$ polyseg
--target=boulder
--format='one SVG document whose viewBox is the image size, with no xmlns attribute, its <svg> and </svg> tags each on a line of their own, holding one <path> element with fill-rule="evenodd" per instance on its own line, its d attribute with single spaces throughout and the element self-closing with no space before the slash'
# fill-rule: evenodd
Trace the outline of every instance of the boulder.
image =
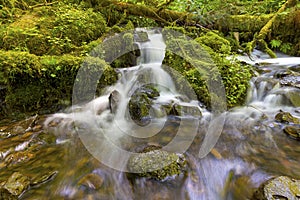
<svg viewBox="0 0 300 200">
<path fill-rule="evenodd" d="M 267 181 L 261 185 L 253 195 L 252 200 L 296 200 L 300 199 L 300 180 L 296 180 L 285 176 L 280 176 L 275 178 L 274 178 Z"/>
<path fill-rule="evenodd" d="M 128 104 L 129 108 L 129 113 L 132 119 L 138 124 L 146 124 L 148 123 L 142 120 L 144 119 L 150 115 L 150 109 L 153 104 L 153 100 L 160 95 L 158 91 L 152 84 L 148 84 L 141 87 L 136 90 L 131 97 Z"/>
<path fill-rule="evenodd" d="M 169 152 L 162 150 L 157 149 L 153 150 L 147 152 L 135 154 L 129 160 L 127 165 L 129 170 L 133 176 L 145 177 L 154 179 L 159 180 L 164 180 L 173 176 L 181 174 L 184 172 L 186 165 L 186 160 L 183 154 Z"/>
<path fill-rule="evenodd" d="M 115 91 L 112 91 L 109 97 L 109 106 L 111 113 L 115 114 L 118 108 L 119 102 L 120 104 L 121 95 L 117 90 L 113 90 Z"/>
<path fill-rule="evenodd" d="M 277 115 L 276 113 L 275 119 L 277 122 L 286 123 L 291 123 L 298 124 L 300 123 L 298 118 L 297 118 L 293 116 L 288 112 L 280 111 Z"/>
</svg>

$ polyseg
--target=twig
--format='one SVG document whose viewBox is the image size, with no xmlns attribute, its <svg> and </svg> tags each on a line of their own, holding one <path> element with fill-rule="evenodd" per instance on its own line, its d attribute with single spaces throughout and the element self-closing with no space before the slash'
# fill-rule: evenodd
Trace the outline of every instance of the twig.
<svg viewBox="0 0 300 200">
<path fill-rule="evenodd" d="M 45 1 L 44 3 L 38 4 L 31 6 L 29 6 L 29 9 L 33 9 L 38 7 L 49 6 L 53 5 L 54 4 L 58 3 L 58 1 L 53 2 L 49 3 L 48 3 Z"/>
</svg>

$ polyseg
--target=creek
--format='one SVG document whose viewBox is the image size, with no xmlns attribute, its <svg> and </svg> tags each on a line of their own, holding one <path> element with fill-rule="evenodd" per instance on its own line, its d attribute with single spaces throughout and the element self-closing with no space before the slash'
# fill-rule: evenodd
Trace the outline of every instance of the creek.
<svg viewBox="0 0 300 200">
<path fill-rule="evenodd" d="M 1 127 L 0 137 L 0 183 L 5 181 L 14 172 L 19 172 L 31 178 L 30 189 L 21 195 L 19 199 L 159 199 L 189 199 L 194 200 L 249 199 L 259 185 L 273 176 L 284 175 L 300 179 L 300 145 L 296 138 L 283 131 L 288 125 L 284 122 L 276 120 L 275 116 L 283 110 L 300 119 L 299 98 L 300 94 L 299 75 L 300 58 L 278 54 L 279 58 L 270 59 L 262 52 L 255 50 L 252 55 L 252 60 L 245 55 L 237 58 L 256 67 L 257 76 L 252 78 L 246 104 L 240 107 L 233 108 L 224 113 L 225 120 L 221 135 L 217 137 L 217 142 L 208 155 L 199 159 L 199 150 L 209 129 L 216 127 L 211 125 L 211 113 L 198 101 L 185 99 L 185 94 L 179 94 L 170 75 L 161 67 L 165 52 L 165 46 L 162 35 L 154 31 L 148 31 L 149 41 L 138 43 L 141 52 L 137 66 L 119 70 L 120 78 L 116 84 L 107 88 L 103 95 L 83 105 L 74 105 L 66 111 L 48 116 L 36 116 Z M 177 150 L 185 153 L 188 164 L 186 173 L 160 181 L 147 178 L 128 178 L 127 162 L 129 157 L 147 145 L 160 146 L 167 150 Z M 130 98 L 145 85 L 154 85 L 159 93 L 152 106 L 149 115 L 140 119 L 138 124 L 128 109 Z M 175 116 L 162 112 L 161 107 L 171 104 L 181 108 L 181 115 Z M 117 91 L 117 98 L 113 105 L 109 100 L 113 91 Z M 299 128 L 297 124 L 292 125 Z"/>
</svg>

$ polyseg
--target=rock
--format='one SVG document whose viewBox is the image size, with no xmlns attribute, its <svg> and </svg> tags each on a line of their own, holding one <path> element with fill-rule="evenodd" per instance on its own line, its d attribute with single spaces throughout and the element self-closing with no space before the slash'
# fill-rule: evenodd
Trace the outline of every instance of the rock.
<svg viewBox="0 0 300 200">
<path fill-rule="evenodd" d="M 300 88 L 300 77 L 299 75 L 297 76 L 287 76 L 283 77 L 280 81 L 280 84 L 283 86 L 291 86 L 296 88 Z"/>
<path fill-rule="evenodd" d="M 300 73 L 300 65 L 295 65 L 297 66 L 292 66 L 288 68 L 289 70 Z"/>
<path fill-rule="evenodd" d="M 147 121 L 143 123 L 143 118 L 144 118 L 150 115 L 150 109 L 152 105 L 155 98 L 159 96 L 159 92 L 158 91 L 152 84 L 148 84 L 141 87 L 136 90 L 131 97 L 128 104 L 129 108 L 129 113 L 131 117 L 137 124 L 141 124 L 142 125 L 147 124 Z"/>
<path fill-rule="evenodd" d="M 289 91 L 285 94 L 285 96 L 288 100 L 289 98 L 289 100 L 295 108 L 296 107 L 300 107 L 300 89 L 297 89 Z"/>
<path fill-rule="evenodd" d="M 30 184 L 30 179 L 26 176 L 18 172 L 16 172 L 12 174 L 4 185 L 0 190 L 0 198 L 3 199 L 17 199 L 18 196 L 22 194 L 25 190 L 27 190 Z"/>
<path fill-rule="evenodd" d="M 143 177 L 152 178 L 158 180 L 163 180 L 172 176 L 181 174 L 185 170 L 186 164 L 186 160 L 183 154 L 173 153 L 161 150 L 153 150 L 148 152 L 136 154 L 131 157 L 128 162 L 128 168 L 132 175 L 137 175 Z"/>
<path fill-rule="evenodd" d="M 138 31 L 134 36 L 134 41 L 137 42 L 141 42 L 139 43 L 144 42 L 150 41 L 149 40 L 149 38 L 147 32 L 142 31 Z"/>
<path fill-rule="evenodd" d="M 116 90 L 115 90 L 110 94 L 109 99 L 109 106 L 111 113 L 115 114 L 118 108 L 119 103 L 121 98 L 121 94 Z"/>
<path fill-rule="evenodd" d="M 286 126 L 283 131 L 288 135 L 298 140 L 300 140 L 300 126 Z"/>
<path fill-rule="evenodd" d="M 277 115 L 276 113 L 275 120 L 282 123 L 291 123 L 298 124 L 300 123 L 298 118 L 297 118 L 293 116 L 288 112 L 286 112 L 280 111 Z"/>
<path fill-rule="evenodd" d="M 263 183 L 253 195 L 252 200 L 298 200 L 300 197 L 300 180 L 296 180 L 285 176 L 281 176 L 274 178 Z"/>
<path fill-rule="evenodd" d="M 50 172 L 45 174 L 41 176 L 36 176 L 38 177 L 33 178 L 33 180 L 32 180 L 30 185 L 33 186 L 39 185 L 49 181 L 55 178 L 58 172 L 56 171 L 52 171 Z"/>
<path fill-rule="evenodd" d="M 79 180 L 78 185 L 83 186 L 89 189 L 97 190 L 100 189 L 104 182 L 103 178 L 99 175 L 94 173 L 89 173 L 91 174 L 88 174 L 83 177 Z"/>
</svg>

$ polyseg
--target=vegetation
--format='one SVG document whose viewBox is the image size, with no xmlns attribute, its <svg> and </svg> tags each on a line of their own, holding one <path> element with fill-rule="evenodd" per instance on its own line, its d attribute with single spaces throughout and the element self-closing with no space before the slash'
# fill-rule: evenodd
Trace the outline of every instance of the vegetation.
<svg viewBox="0 0 300 200">
<path fill-rule="evenodd" d="M 300 55 L 299 31 L 300 21 L 300 4 L 294 0 L 288 0 L 248 1 L 244 0 L 223 2 L 219 0 L 208 1 L 204 0 L 191 1 L 181 0 L 154 1 L 144 0 L 94 0 L 48 1 L 40 0 L 18 1 L 12 0 L 6 1 L 0 0 L 0 95 L 0 111 L 2 115 L 24 112 L 52 112 L 62 107 L 70 104 L 76 74 L 83 62 L 87 62 L 92 66 L 101 66 L 100 69 L 106 72 L 103 81 L 99 83 L 99 89 L 116 81 L 117 76 L 113 68 L 133 66 L 138 55 L 135 49 L 131 30 L 136 27 L 154 26 L 167 27 L 180 31 L 189 36 L 206 50 L 217 67 L 210 69 L 219 70 L 226 91 L 227 103 L 229 107 L 242 104 L 244 100 L 249 80 L 252 76 L 250 67 L 233 60 L 230 61 L 225 57 L 236 54 L 238 50 L 249 51 L 257 45 L 272 55 L 275 49 L 291 55 Z M 202 74 L 193 69 L 191 62 L 201 62 L 195 58 L 189 61 L 167 51 L 164 62 L 177 71 L 186 78 L 196 92 L 198 99 L 208 106 L 213 98 L 209 94 L 206 81 Z M 111 48 L 110 58 L 98 52 L 94 52 L 99 58 L 86 58 L 87 53 L 100 44 L 105 38 L 124 31 L 130 31 L 123 36 L 126 41 L 127 55 L 118 55 L 115 46 L 104 47 Z M 170 38 L 166 43 L 170 48 L 175 39 Z M 204 60 L 203 66 L 208 72 L 210 67 Z M 194 51 L 198 50 L 190 46 Z"/>
</svg>

